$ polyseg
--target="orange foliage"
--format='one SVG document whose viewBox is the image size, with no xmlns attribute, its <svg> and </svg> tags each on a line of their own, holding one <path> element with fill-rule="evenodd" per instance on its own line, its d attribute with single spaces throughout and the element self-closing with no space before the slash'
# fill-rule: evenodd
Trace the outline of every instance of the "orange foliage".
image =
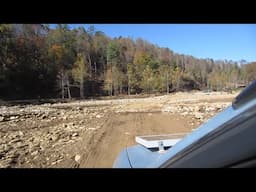
<svg viewBox="0 0 256 192">
<path fill-rule="evenodd" d="M 59 59 L 62 57 L 63 53 L 63 49 L 61 45 L 59 45 L 55 44 L 51 46 L 50 51 L 57 56 L 58 60 Z"/>
</svg>

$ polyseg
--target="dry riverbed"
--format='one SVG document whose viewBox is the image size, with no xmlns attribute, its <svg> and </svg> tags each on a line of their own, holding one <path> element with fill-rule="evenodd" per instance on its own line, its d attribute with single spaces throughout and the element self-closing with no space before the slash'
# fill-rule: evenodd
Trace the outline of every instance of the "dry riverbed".
<svg viewBox="0 0 256 192">
<path fill-rule="evenodd" d="M 145 98 L 133 98 L 109 100 L 102 100 L 74 101 L 67 103 L 60 103 L 35 105 L 29 104 L 28 105 L 0 106 L 0 167 L 23 167 L 27 168 L 34 167 L 38 168 L 63 167 L 68 168 L 83 167 L 112 167 L 115 158 L 123 147 L 135 145 L 135 136 L 139 135 L 162 134 L 185 132 L 191 131 L 225 108 L 230 105 L 232 100 L 237 94 L 232 94 L 215 92 L 213 93 L 192 92 L 188 93 L 177 93 L 168 95 Z"/>
</svg>

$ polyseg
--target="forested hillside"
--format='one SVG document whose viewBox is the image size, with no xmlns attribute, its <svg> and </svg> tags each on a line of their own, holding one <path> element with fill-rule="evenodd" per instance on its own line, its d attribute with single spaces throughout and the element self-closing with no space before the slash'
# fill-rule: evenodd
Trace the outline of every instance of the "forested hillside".
<svg viewBox="0 0 256 192">
<path fill-rule="evenodd" d="M 252 63 L 248 64 L 244 61 L 232 61 L 222 60 L 218 61 L 211 59 L 201 59 L 186 55 L 175 53 L 168 48 L 162 48 L 147 41 L 142 39 L 134 39 L 121 37 L 112 39 L 101 31 L 96 31 L 92 25 L 87 30 L 83 27 L 72 29 L 66 24 L 58 24 L 55 29 L 51 29 L 49 25 L 37 24 L 0 24 L 0 98 L 5 99 L 62 98 L 84 98 L 90 96 L 117 95 L 147 93 L 167 93 L 177 91 L 197 89 L 208 89 L 216 91 L 225 90 L 230 90 L 246 84 L 255 78 L 256 72 L 256 63 Z"/>
</svg>

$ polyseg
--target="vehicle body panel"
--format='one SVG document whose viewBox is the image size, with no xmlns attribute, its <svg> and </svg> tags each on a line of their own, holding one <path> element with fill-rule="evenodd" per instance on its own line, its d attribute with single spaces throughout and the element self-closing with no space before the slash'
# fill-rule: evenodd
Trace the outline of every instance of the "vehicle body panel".
<svg viewBox="0 0 256 192">
<path fill-rule="evenodd" d="M 203 124 L 195 131 L 187 135 L 164 153 L 160 154 L 158 152 L 154 152 L 142 146 L 133 146 L 123 150 L 128 152 L 126 157 L 130 159 L 131 167 L 149 168 L 172 167 L 223 167 L 252 156 L 256 153 L 256 129 L 254 129 L 254 125 L 256 125 L 256 82 L 252 82 L 252 87 L 246 88 L 245 92 L 249 90 L 249 99 L 239 96 L 235 99 L 233 104 Z M 114 167 L 124 167 L 120 162 L 118 166 L 114 165 Z M 247 95 L 243 91 L 241 95 Z M 242 103 L 238 103 L 240 99 Z M 119 157 L 119 163 L 121 160 Z"/>
</svg>

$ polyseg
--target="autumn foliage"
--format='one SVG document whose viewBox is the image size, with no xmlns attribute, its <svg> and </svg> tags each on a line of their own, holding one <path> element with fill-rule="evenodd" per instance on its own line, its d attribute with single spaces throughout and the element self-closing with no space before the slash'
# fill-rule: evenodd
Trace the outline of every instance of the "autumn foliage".
<svg viewBox="0 0 256 192">
<path fill-rule="evenodd" d="M 215 91 L 232 90 L 242 85 L 246 85 L 256 78 L 256 63 L 248 63 L 241 61 L 214 60 L 209 58 L 205 59 L 199 59 L 191 56 L 175 53 L 168 48 L 162 48 L 152 44 L 142 39 L 133 39 L 124 37 L 114 38 L 109 37 L 101 31 L 96 31 L 92 25 L 86 30 L 83 26 L 71 29 L 67 24 L 58 24 L 55 28 L 51 28 L 47 25 L 39 24 L 0 24 L 0 98 L 7 99 L 46 98 L 84 98 L 90 96 L 112 95 L 149 93 L 168 93 L 178 91 L 183 91 L 196 89 L 201 90 L 207 89 Z"/>
</svg>

